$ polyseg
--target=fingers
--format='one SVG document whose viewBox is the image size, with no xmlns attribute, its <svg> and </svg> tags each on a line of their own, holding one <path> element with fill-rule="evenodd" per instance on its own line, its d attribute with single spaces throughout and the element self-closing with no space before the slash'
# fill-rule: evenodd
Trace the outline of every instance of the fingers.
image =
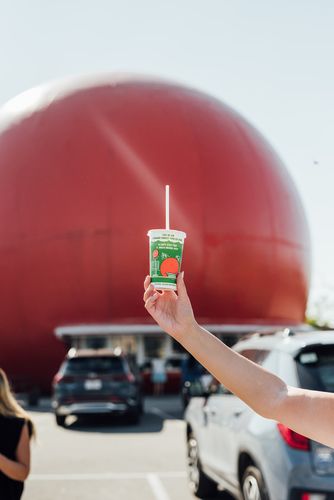
<svg viewBox="0 0 334 500">
<path fill-rule="evenodd" d="M 184 281 L 184 271 L 183 271 L 177 275 L 177 288 L 178 296 L 181 298 L 188 297 L 186 287 Z"/>
<path fill-rule="evenodd" d="M 143 298 L 145 304 L 149 297 L 151 297 L 155 291 L 154 285 L 150 283 L 147 287 L 144 293 Z"/>
<path fill-rule="evenodd" d="M 144 281 L 144 289 L 145 291 L 148 287 L 151 281 L 151 277 L 148 275 L 147 275 Z"/>
<path fill-rule="evenodd" d="M 145 308 L 150 312 L 152 312 L 152 307 L 153 309 L 157 300 L 160 295 L 160 293 L 156 290 L 151 282 L 151 277 L 147 275 L 144 281 L 144 288 L 145 290 L 144 294 L 143 299 L 145 303 Z"/>
<path fill-rule="evenodd" d="M 145 302 L 145 308 L 150 312 L 154 306 L 160 294 L 158 292 L 154 292 L 152 296 L 151 294 Z"/>
</svg>

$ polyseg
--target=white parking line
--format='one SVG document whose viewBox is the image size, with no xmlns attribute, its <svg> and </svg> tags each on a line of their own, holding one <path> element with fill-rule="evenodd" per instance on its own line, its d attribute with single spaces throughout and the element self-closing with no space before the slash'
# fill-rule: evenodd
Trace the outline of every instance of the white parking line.
<svg viewBox="0 0 334 500">
<path fill-rule="evenodd" d="M 182 471 L 167 471 L 165 472 L 142 472 L 120 473 L 94 473 L 50 474 L 32 474 L 28 477 L 30 481 L 84 481 L 91 481 L 104 479 L 108 480 L 141 479 L 148 479 L 149 476 L 163 477 L 168 478 L 186 478 L 186 473 Z"/>
<path fill-rule="evenodd" d="M 169 497 L 160 479 L 157 474 L 154 474 L 150 473 L 152 474 L 147 474 L 147 479 L 149 483 L 154 495 L 156 499 L 157 500 L 169 500 Z"/>
</svg>

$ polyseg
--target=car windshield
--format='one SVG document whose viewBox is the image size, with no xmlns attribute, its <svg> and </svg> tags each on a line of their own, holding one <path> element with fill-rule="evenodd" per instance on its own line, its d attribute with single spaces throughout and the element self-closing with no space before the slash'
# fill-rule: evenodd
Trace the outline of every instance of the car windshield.
<svg viewBox="0 0 334 500">
<path fill-rule="evenodd" d="M 329 392 L 334 392 L 334 345 L 319 345 L 315 346 L 309 346 L 299 353 L 296 359 L 297 363 L 297 370 L 301 385 L 304 389 L 319 390 Z"/>
<path fill-rule="evenodd" d="M 69 359 L 65 364 L 64 374 L 78 374 L 90 372 L 99 373 L 106 373 L 119 374 L 125 372 L 125 364 L 122 358 L 116 357 L 111 357 L 103 356 L 97 357 L 81 357 Z"/>
</svg>

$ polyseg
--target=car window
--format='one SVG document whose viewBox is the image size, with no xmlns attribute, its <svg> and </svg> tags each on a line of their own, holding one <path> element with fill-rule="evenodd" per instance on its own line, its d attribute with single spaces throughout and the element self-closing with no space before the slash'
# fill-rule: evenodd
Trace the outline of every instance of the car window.
<svg viewBox="0 0 334 500">
<path fill-rule="evenodd" d="M 223 395 L 232 395 L 233 393 L 228 390 L 224 385 L 220 384 L 219 385 L 216 391 L 211 391 L 214 392 L 216 393 L 214 394 Z"/>
<path fill-rule="evenodd" d="M 81 357 L 69 359 L 65 364 L 64 371 L 65 374 L 78 374 L 90 372 L 99 373 L 103 374 L 104 373 L 122 373 L 126 372 L 124 360 L 118 357 L 113 357 L 101 356 L 99 357 Z"/>
<path fill-rule="evenodd" d="M 183 360 L 175 358 L 171 358 L 166 360 L 166 368 L 180 368 Z"/>
<path fill-rule="evenodd" d="M 296 357 L 297 371 L 301 387 L 308 389 L 325 391 L 330 392 L 334 392 L 334 345 L 319 345 L 317 346 L 309 346 L 301 351 Z"/>
<path fill-rule="evenodd" d="M 258 364 L 262 365 L 265 360 L 269 354 L 270 352 L 271 351 L 260 349 L 246 349 L 242 351 L 239 353 L 248 359 Z"/>
</svg>

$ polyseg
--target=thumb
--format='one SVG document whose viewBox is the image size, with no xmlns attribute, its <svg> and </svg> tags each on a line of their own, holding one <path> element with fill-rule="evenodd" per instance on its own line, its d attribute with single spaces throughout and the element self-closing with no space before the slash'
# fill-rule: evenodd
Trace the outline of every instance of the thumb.
<svg viewBox="0 0 334 500">
<path fill-rule="evenodd" d="M 184 280 L 184 271 L 183 271 L 177 275 L 177 292 L 179 297 L 182 298 L 188 298 L 188 296 Z"/>
</svg>

